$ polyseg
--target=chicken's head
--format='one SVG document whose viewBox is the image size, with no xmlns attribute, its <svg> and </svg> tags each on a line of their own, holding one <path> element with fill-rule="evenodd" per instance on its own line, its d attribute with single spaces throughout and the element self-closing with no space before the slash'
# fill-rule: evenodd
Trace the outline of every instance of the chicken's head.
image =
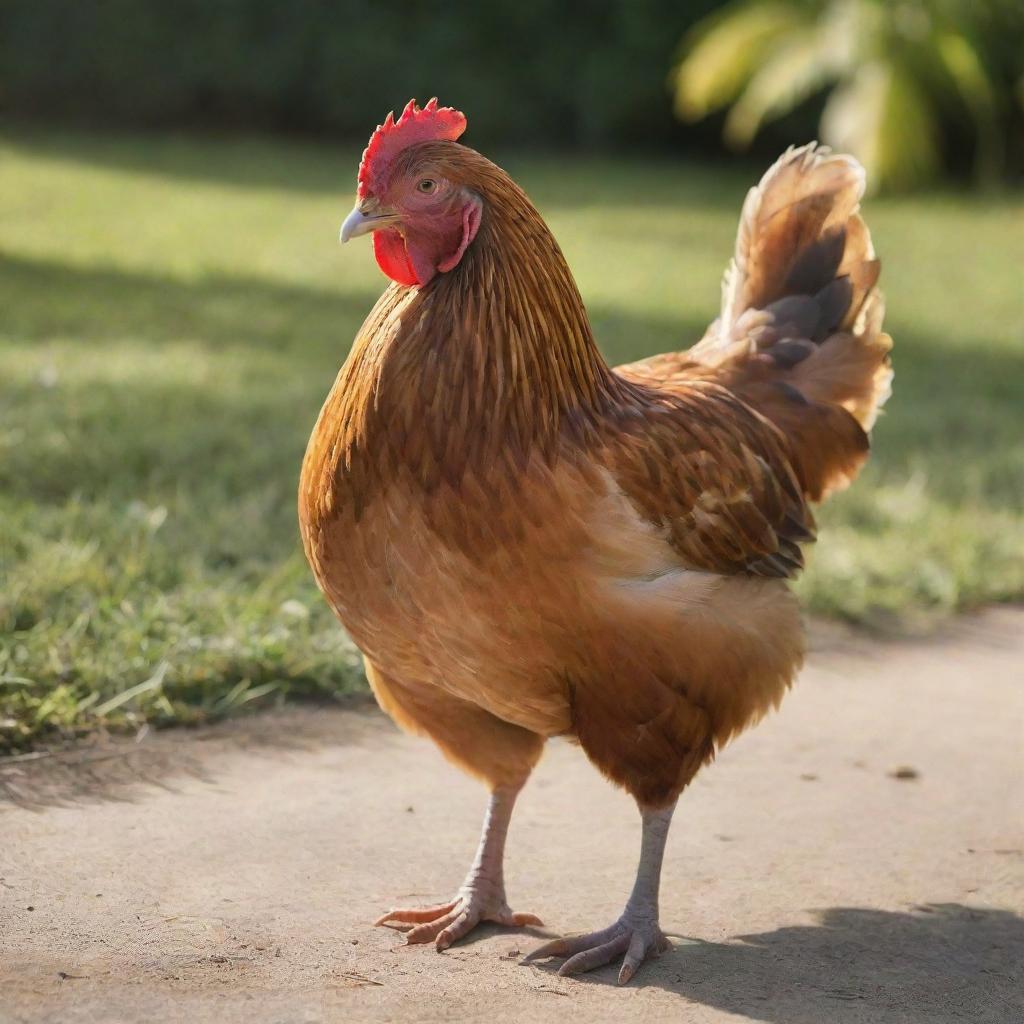
<svg viewBox="0 0 1024 1024">
<path fill-rule="evenodd" d="M 480 197 L 457 177 L 448 158 L 466 127 L 465 115 L 451 108 L 438 107 L 436 97 L 420 109 L 412 99 L 396 121 L 391 113 L 371 137 L 359 167 L 357 203 L 341 227 L 341 242 L 372 231 L 376 261 L 387 276 L 402 285 L 425 285 L 437 274 L 455 269 L 475 236 L 481 221 L 482 203 Z"/>
</svg>

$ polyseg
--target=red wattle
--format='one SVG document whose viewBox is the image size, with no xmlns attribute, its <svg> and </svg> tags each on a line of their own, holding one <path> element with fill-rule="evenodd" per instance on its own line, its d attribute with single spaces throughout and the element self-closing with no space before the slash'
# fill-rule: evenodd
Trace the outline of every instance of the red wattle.
<svg viewBox="0 0 1024 1024">
<path fill-rule="evenodd" d="M 399 284 L 411 286 L 421 284 L 406 248 L 405 241 L 400 232 L 394 229 L 382 229 L 373 233 L 374 255 L 382 271 L 390 278 Z"/>
<path fill-rule="evenodd" d="M 394 228 L 378 230 L 373 235 L 374 252 L 379 266 L 386 275 L 398 284 L 425 287 L 439 272 L 445 273 L 454 269 L 462 259 L 468 247 L 475 237 L 480 226 L 482 209 L 479 199 L 474 198 L 461 209 L 461 240 L 456 244 L 459 228 L 450 222 L 445 226 L 455 230 L 423 232 L 411 236 Z"/>
</svg>

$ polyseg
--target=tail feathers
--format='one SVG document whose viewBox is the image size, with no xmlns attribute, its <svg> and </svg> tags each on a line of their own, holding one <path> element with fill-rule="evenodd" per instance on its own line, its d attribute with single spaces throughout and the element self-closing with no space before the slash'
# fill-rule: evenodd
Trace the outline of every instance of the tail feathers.
<svg viewBox="0 0 1024 1024">
<path fill-rule="evenodd" d="M 889 393 L 892 375 L 888 359 L 892 341 L 881 329 L 885 303 L 876 287 L 880 270 L 866 225 L 857 212 L 866 181 L 863 169 L 852 157 L 831 155 L 828 149 L 813 144 L 787 151 L 748 194 L 741 216 L 734 259 L 724 278 L 721 316 L 687 356 L 710 369 L 788 435 L 795 465 L 812 500 L 850 482 L 868 450 L 866 436 Z"/>
<path fill-rule="evenodd" d="M 845 250 L 849 223 L 856 213 L 866 183 L 863 168 L 849 156 L 831 156 L 827 148 L 811 145 L 787 151 L 749 192 L 742 209 L 733 263 L 723 280 L 722 328 L 730 333 L 740 316 L 748 309 L 764 309 L 773 302 L 789 294 L 813 294 L 832 280 L 841 263 L 853 264 Z M 867 259 L 874 259 L 866 229 L 862 224 L 848 232 L 855 236 L 851 250 L 857 250 L 856 241 L 867 242 Z"/>
<path fill-rule="evenodd" d="M 868 299 L 863 309 L 863 325 L 848 332 L 836 333 L 825 340 L 802 361 L 792 367 L 790 382 L 809 400 L 832 403 L 848 411 L 866 431 L 871 430 L 879 412 L 890 395 L 893 376 L 889 355 L 892 347 L 892 338 L 880 330 L 885 307 L 881 295 L 875 291 Z"/>
</svg>

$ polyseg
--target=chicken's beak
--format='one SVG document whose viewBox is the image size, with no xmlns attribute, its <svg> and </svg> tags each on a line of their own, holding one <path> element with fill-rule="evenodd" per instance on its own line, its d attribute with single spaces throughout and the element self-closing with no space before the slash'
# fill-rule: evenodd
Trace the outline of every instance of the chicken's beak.
<svg viewBox="0 0 1024 1024">
<path fill-rule="evenodd" d="M 380 228 L 391 226 L 397 223 L 399 219 L 397 215 L 393 210 L 381 206 L 377 199 L 371 197 L 357 202 L 353 209 L 343 222 L 340 231 L 340 242 L 344 243 L 351 239 L 371 232 Z"/>
</svg>

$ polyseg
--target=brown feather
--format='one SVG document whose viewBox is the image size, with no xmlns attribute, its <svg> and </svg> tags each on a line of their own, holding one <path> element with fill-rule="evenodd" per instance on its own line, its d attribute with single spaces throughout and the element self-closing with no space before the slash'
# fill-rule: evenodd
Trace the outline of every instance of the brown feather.
<svg viewBox="0 0 1024 1024">
<path fill-rule="evenodd" d="M 878 267 L 856 210 L 859 180 L 848 163 L 832 164 L 815 151 L 787 155 L 748 198 L 721 317 L 697 347 L 610 371 L 598 352 L 579 293 L 555 240 L 523 192 L 493 163 L 455 143 L 426 143 L 402 154 L 407 169 L 431 168 L 483 198 L 482 227 L 459 266 L 421 289 L 390 286 L 370 313 L 321 412 L 304 461 L 298 500 L 303 543 L 321 589 L 363 652 L 378 700 L 406 727 L 432 735 L 449 757 L 495 785 L 526 777 L 546 736 L 564 733 L 578 740 L 599 768 L 649 805 L 669 802 L 722 743 L 777 704 L 800 664 L 803 642 L 797 606 L 782 580 L 802 567 L 801 545 L 815 536 L 808 503 L 853 476 L 866 452 L 865 428 L 875 412 L 886 349 L 874 287 Z M 786 288 L 814 289 L 803 299 L 788 302 Z M 787 324 L 807 338 L 781 337 Z"/>
</svg>

